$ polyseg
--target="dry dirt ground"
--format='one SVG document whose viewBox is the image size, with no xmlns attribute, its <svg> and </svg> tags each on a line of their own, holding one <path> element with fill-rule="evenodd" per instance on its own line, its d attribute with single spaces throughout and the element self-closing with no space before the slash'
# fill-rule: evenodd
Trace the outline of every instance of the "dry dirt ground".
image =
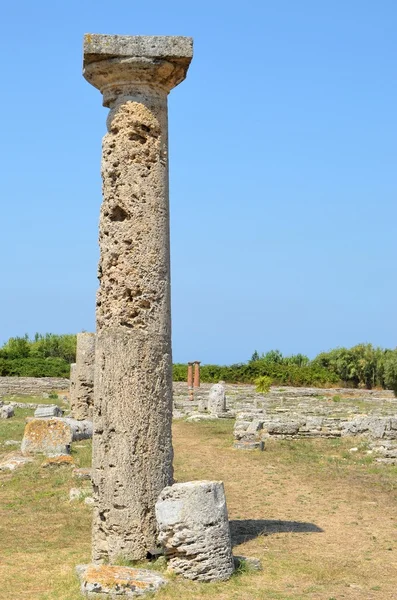
<svg viewBox="0 0 397 600">
<path fill-rule="evenodd" d="M 397 600 L 397 467 L 375 464 L 364 443 L 357 439 L 329 440 L 318 439 L 289 441 L 271 440 L 264 452 L 235 450 L 232 446 L 232 421 L 220 420 L 216 422 L 189 423 L 178 421 L 174 423 L 175 476 L 178 481 L 201 479 L 224 480 L 235 554 L 261 558 L 263 566 L 262 572 L 251 572 L 246 568 L 235 574 L 229 582 L 218 584 L 199 584 L 171 577 L 169 586 L 155 596 L 160 600 L 193 600 L 204 598 L 219 600 Z M 0 600 L 77 600 L 81 598 L 74 572 L 74 565 L 90 561 L 90 508 L 82 502 L 69 503 L 69 489 L 84 485 L 73 479 L 69 467 L 42 469 L 38 460 L 13 473 L 0 473 Z M 0 422 L 0 443 L 6 439 L 21 439 L 26 411 L 18 410 L 15 419 Z M 77 465 L 86 466 L 90 463 L 90 442 L 76 443 L 73 453 Z M 0 455 L 11 449 L 0 444 Z M 358 452 L 350 452 L 351 447 L 358 447 Z"/>
</svg>

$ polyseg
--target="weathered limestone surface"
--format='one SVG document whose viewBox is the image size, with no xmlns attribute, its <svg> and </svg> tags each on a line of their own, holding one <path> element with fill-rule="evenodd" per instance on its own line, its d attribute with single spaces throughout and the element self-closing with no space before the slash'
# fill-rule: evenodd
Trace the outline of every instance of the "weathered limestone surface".
<svg viewBox="0 0 397 600">
<path fill-rule="evenodd" d="M 97 600 L 108 599 L 120 600 L 140 597 L 147 593 L 152 593 L 157 591 L 161 587 L 166 584 L 166 580 L 158 573 L 151 570 L 137 569 L 129 567 L 102 565 L 79 565 L 76 569 L 81 585 L 81 591 L 84 597 Z"/>
<path fill-rule="evenodd" d="M 35 419 L 30 419 L 25 427 L 24 435 L 21 446 L 22 454 L 41 453 L 48 455 L 70 454 L 72 442 L 92 437 L 92 422 L 88 421 L 79 421 L 68 418 L 54 418 L 45 419 L 43 418 Z"/>
<path fill-rule="evenodd" d="M 61 419 L 54 418 L 52 419 L 33 419 L 29 421 L 25 427 L 24 435 L 21 446 L 21 450 L 23 454 L 42 453 L 47 455 L 70 454 L 73 436 L 71 427 Z"/>
<path fill-rule="evenodd" d="M 13 471 L 18 468 L 32 461 L 33 459 L 22 455 L 20 452 L 12 452 L 2 456 L 0 462 L 0 471 Z"/>
<path fill-rule="evenodd" d="M 75 409 L 76 403 L 76 382 L 77 364 L 73 362 L 70 366 L 70 374 L 69 397 L 69 401 L 70 409 L 72 414 Z"/>
<path fill-rule="evenodd" d="M 226 409 L 226 394 L 225 387 L 222 383 L 218 383 L 213 385 L 210 390 L 208 398 L 208 411 L 213 414 L 225 413 Z"/>
<path fill-rule="evenodd" d="M 38 407 L 37 408 L 34 413 L 34 418 L 38 418 L 61 417 L 63 415 L 63 411 L 59 406 L 55 405 L 46 405 Z"/>
<path fill-rule="evenodd" d="M 178 484 L 165 488 L 161 493 L 156 506 L 156 515 L 159 527 L 159 541 L 163 546 L 171 568 L 174 572 L 192 580 L 208 581 L 227 580 L 234 571 L 234 563 L 232 555 L 230 533 L 224 488 L 222 482 L 205 481 L 197 481 Z"/>
<path fill-rule="evenodd" d="M 7 404 L 0 407 L 0 418 L 2 419 L 6 419 L 10 418 L 14 416 L 14 410 L 13 406 Z"/>
<path fill-rule="evenodd" d="M 95 382 L 93 461 L 94 516 L 93 525 L 93 562 L 114 562 L 117 558 L 142 559 L 156 546 L 156 524 L 154 506 L 161 490 L 173 482 L 171 429 L 172 409 L 172 361 L 171 350 L 168 164 L 167 97 L 170 90 L 184 79 L 192 56 L 191 38 L 86 35 L 84 42 L 84 77 L 103 93 L 103 104 L 110 108 L 107 123 L 108 132 L 103 139 L 102 175 L 103 181 L 103 203 L 101 209 L 99 238 L 100 254 L 98 273 L 100 284 L 97 301 L 97 326 Z"/>
<path fill-rule="evenodd" d="M 95 355 L 95 333 L 82 332 L 77 334 L 76 359 L 76 364 L 74 378 L 73 407 L 71 407 L 72 415 L 75 419 L 81 420 L 88 419 L 92 419 L 93 414 L 94 394 Z"/>
</svg>

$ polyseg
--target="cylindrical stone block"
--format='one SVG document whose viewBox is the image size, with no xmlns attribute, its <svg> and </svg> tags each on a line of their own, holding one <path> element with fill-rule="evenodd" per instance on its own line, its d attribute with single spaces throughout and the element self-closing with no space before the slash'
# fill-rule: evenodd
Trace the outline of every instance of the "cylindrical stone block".
<svg viewBox="0 0 397 600">
<path fill-rule="evenodd" d="M 97 301 L 97 317 L 93 457 L 94 516 L 93 521 L 93 562 L 111 562 L 121 559 L 142 560 L 156 547 L 155 503 L 161 490 L 173 481 L 171 425 L 172 415 L 172 365 L 171 346 L 167 99 L 168 92 L 184 79 L 192 54 L 192 41 L 187 38 L 137 37 L 86 35 L 85 40 L 85 78 L 103 92 L 104 104 L 110 108 L 107 123 L 108 131 L 103 140 L 102 168 L 103 190 L 99 235 L 100 257 L 98 273 L 100 284 Z"/>
<path fill-rule="evenodd" d="M 82 332 L 77 334 L 76 360 L 75 379 L 74 406 L 72 410 L 72 416 L 78 420 L 92 419 L 93 415 L 94 395 L 95 354 L 95 333 Z"/>
<path fill-rule="evenodd" d="M 200 387 L 200 363 L 199 361 L 195 361 L 194 366 L 194 387 Z"/>
<path fill-rule="evenodd" d="M 187 382 L 189 390 L 193 387 L 193 363 L 188 363 L 188 367 Z"/>
<path fill-rule="evenodd" d="M 163 545 L 170 567 L 175 573 L 180 574 L 189 579 L 203 581 L 214 581 L 227 580 L 232 574 L 234 570 L 229 523 L 223 483 L 210 481 L 199 481 L 178 484 L 165 488 L 162 492 L 156 505 L 156 515 L 159 528 L 159 542 Z"/>
</svg>

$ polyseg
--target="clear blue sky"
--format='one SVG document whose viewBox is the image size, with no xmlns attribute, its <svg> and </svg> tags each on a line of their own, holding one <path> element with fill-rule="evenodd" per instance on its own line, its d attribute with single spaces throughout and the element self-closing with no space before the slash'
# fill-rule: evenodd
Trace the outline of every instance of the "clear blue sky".
<svg viewBox="0 0 397 600">
<path fill-rule="evenodd" d="M 200 360 L 225 364 L 247 360 L 253 352 L 277 348 L 286 353 L 302 352 L 312 356 L 322 350 L 363 341 L 389 347 L 397 346 L 396 276 L 397 158 L 397 3 L 393 0 L 331 0 L 214 1 L 52 0 L 3 0 L 0 25 L 1 75 L 1 224 L 0 343 L 14 334 L 94 330 L 98 219 L 101 200 L 100 157 L 107 110 L 102 107 L 100 94 L 81 76 L 82 40 L 84 32 L 137 35 L 193 35 L 196 52 L 186 81 L 171 92 L 169 106 L 172 257 L 173 345 L 175 361 Z"/>
</svg>

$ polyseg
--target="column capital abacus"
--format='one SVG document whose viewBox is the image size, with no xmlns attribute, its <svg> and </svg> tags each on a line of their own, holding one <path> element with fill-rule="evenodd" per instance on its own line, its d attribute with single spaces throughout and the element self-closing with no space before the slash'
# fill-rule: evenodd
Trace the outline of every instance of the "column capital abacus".
<svg viewBox="0 0 397 600">
<path fill-rule="evenodd" d="M 128 36 L 93 34 L 85 34 L 84 39 L 83 73 L 86 80 L 103 93 L 103 105 L 111 108 L 118 97 L 131 96 L 143 93 L 166 95 L 175 87 L 185 79 L 193 54 L 193 38 L 177 36 Z"/>
</svg>

